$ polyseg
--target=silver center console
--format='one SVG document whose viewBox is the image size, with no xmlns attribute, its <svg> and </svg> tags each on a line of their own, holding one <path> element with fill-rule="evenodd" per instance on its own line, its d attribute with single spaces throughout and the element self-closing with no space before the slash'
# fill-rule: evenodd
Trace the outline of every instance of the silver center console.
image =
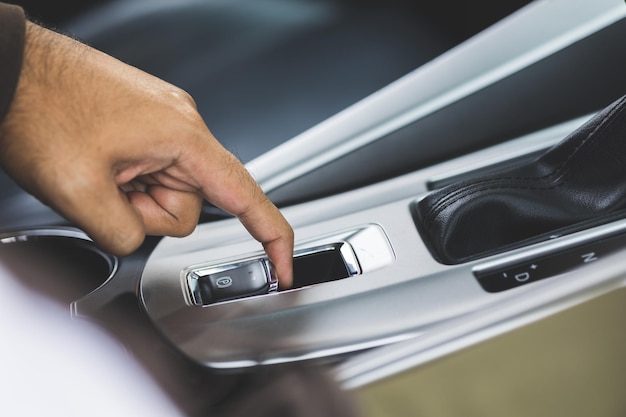
<svg viewBox="0 0 626 417">
<path fill-rule="evenodd" d="M 489 328 L 501 331 L 622 285 L 623 276 L 587 276 L 585 270 L 615 251 L 622 251 L 626 222 L 621 221 L 482 260 L 454 266 L 439 264 L 432 258 L 414 226 L 409 207 L 414 200 L 427 192 L 427 184 L 445 173 L 457 175 L 460 168 L 474 170 L 556 142 L 583 120 L 577 120 L 416 173 L 335 197 L 287 208 L 284 213 L 295 229 L 297 247 L 294 260 L 298 280 L 297 265 L 301 256 L 334 251 L 344 268 L 338 279 L 325 272 L 333 262 L 322 256 L 307 268 L 319 282 L 284 291 L 275 291 L 265 285 L 273 277 L 257 242 L 252 241 L 236 219 L 203 225 L 191 236 L 183 239 L 166 238 L 156 247 L 147 264 L 140 282 L 139 292 L 146 311 L 165 337 L 191 358 L 214 368 L 237 368 L 315 358 L 334 357 L 409 339 L 417 339 L 432 347 Z M 249 269 L 251 265 L 261 265 L 256 268 L 264 289 L 205 304 L 203 296 L 196 295 L 199 281 L 207 277 L 217 277 L 215 288 L 224 276 L 237 278 L 236 269 Z M 619 236 L 607 244 L 605 238 Z"/>
</svg>

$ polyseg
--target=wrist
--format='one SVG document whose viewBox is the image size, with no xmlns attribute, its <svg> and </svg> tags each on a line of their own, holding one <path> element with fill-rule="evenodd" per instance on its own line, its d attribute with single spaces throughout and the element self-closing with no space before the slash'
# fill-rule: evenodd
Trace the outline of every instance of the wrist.
<svg viewBox="0 0 626 417">
<path fill-rule="evenodd" d="M 79 81 L 72 73 L 77 62 L 82 44 L 62 35 L 26 20 L 24 28 L 24 42 L 21 69 L 13 97 L 11 105 L 0 128 L 1 148 L 7 147 L 9 143 L 19 139 L 25 135 L 40 137 L 45 137 L 50 129 L 59 121 L 59 113 L 67 109 L 67 103 L 76 88 Z"/>
</svg>

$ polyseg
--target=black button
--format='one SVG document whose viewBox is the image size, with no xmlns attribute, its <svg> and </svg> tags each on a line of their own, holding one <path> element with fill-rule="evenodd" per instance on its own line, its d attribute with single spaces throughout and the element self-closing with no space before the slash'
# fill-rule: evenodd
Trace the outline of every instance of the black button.
<svg viewBox="0 0 626 417">
<path fill-rule="evenodd" d="M 475 272 L 475 276 L 482 287 L 489 292 L 498 292 L 554 276 L 597 261 L 609 254 L 626 246 L 626 234 L 620 234 L 611 237 L 577 246 L 572 248 L 544 255 L 531 260 Z"/>
<path fill-rule="evenodd" d="M 198 287 L 203 304 L 207 304 L 259 294 L 267 292 L 269 288 L 269 281 L 263 261 L 259 260 L 203 276 L 198 278 Z"/>
</svg>

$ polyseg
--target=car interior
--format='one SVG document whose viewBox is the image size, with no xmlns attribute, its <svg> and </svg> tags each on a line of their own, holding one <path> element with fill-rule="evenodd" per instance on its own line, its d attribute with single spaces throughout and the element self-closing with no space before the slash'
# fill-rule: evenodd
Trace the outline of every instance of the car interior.
<svg viewBox="0 0 626 417">
<path fill-rule="evenodd" d="M 232 216 L 205 202 L 198 227 L 188 238 L 148 237 L 139 250 L 126 257 L 115 257 L 97 248 L 86 234 L 18 187 L 7 175 L 0 176 L 0 255 L 29 286 L 69 306 L 72 317 L 94 320 L 115 334 L 189 415 L 196 415 L 255 378 L 295 364 L 324 368 L 366 416 L 617 416 L 626 413 L 624 302 L 626 231 L 626 158 L 625 135 L 626 55 L 620 53 L 620 39 L 626 38 L 626 2 L 619 0 L 452 1 L 256 0 L 187 0 L 181 1 L 103 0 L 87 2 L 62 2 L 65 6 L 19 1 L 34 18 L 190 92 L 211 131 L 246 167 L 295 229 L 294 287 L 279 289 L 272 266 L 260 246 Z"/>
</svg>

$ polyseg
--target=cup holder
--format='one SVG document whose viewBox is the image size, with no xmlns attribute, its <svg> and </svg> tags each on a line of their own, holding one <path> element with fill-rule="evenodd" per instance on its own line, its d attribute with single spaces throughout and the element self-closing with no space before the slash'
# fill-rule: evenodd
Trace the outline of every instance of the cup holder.
<svg viewBox="0 0 626 417">
<path fill-rule="evenodd" d="M 118 264 L 117 258 L 98 249 L 87 235 L 77 229 L 63 228 L 47 228 L 12 232 L 0 233 L 0 262 L 14 274 L 16 278 L 36 291 L 52 296 L 62 302 L 70 303 L 91 292 L 103 284 L 114 275 Z"/>
</svg>

